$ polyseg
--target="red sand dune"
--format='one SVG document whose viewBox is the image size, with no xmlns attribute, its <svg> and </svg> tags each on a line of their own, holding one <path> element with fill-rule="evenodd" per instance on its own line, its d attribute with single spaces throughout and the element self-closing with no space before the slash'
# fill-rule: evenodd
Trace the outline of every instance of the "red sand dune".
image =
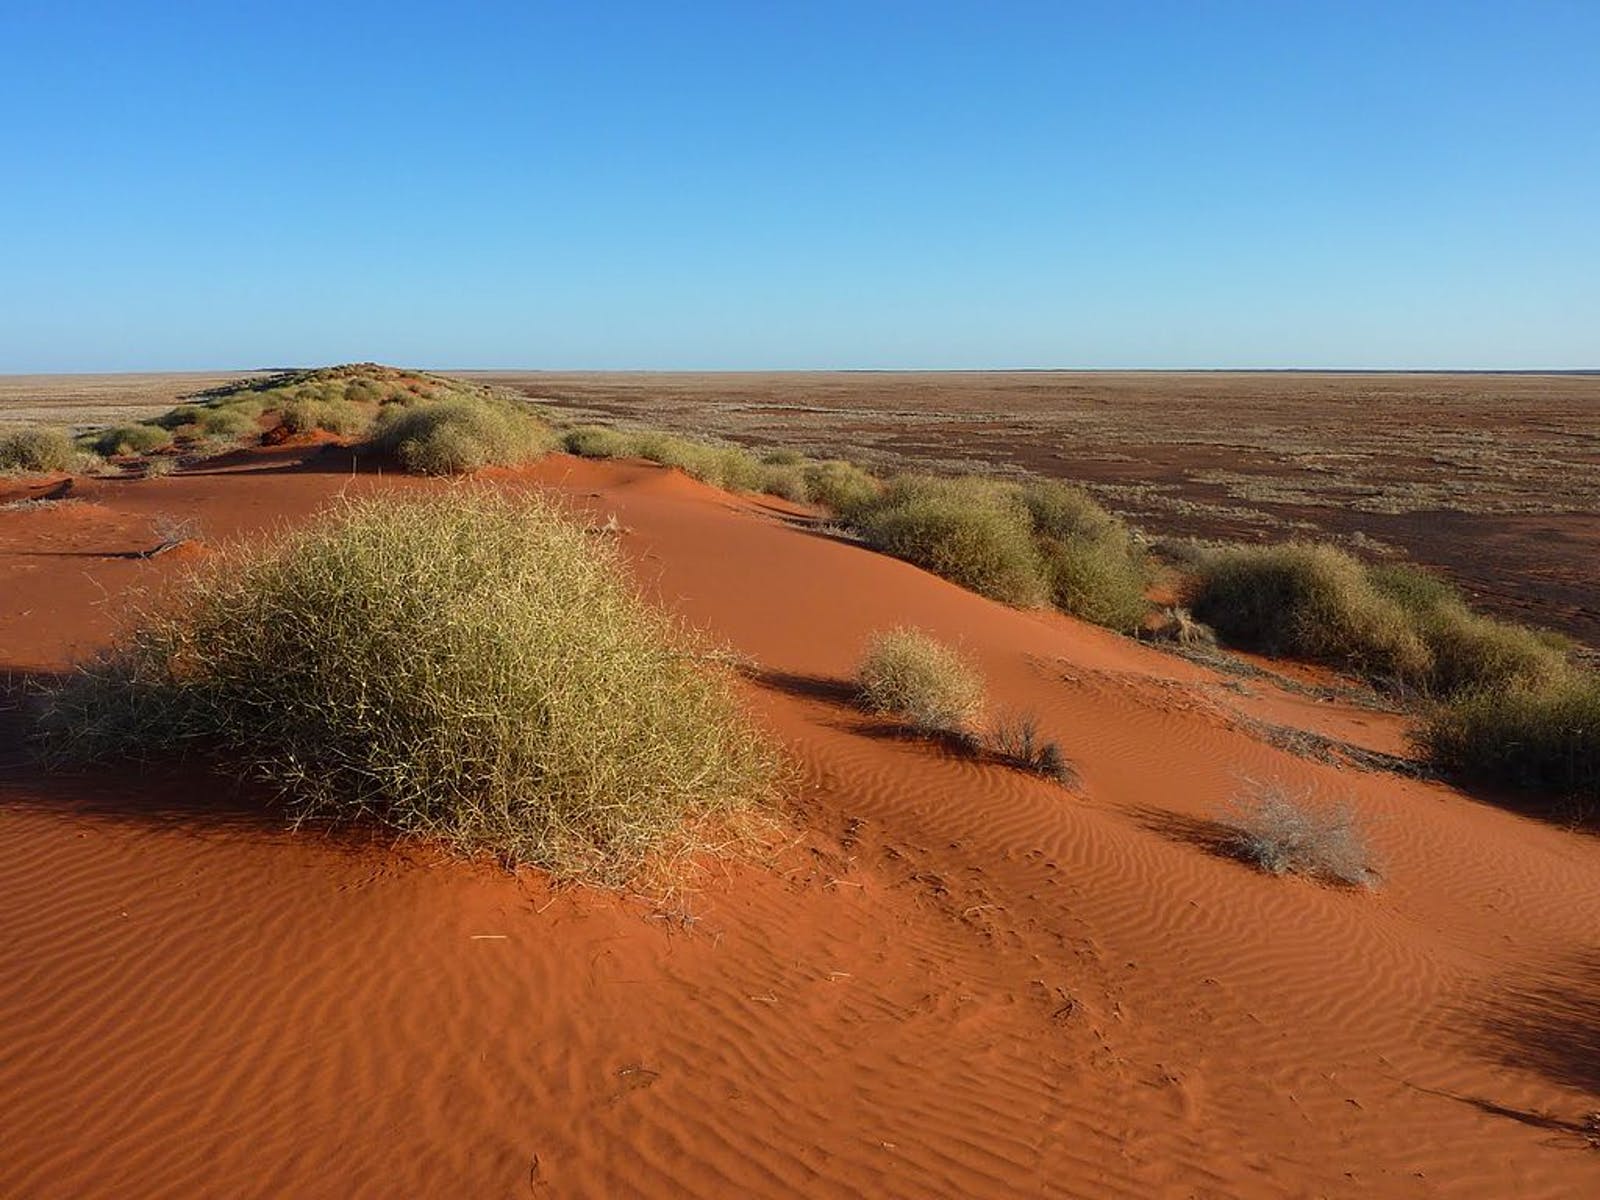
<svg viewBox="0 0 1600 1200">
<path fill-rule="evenodd" d="M 502 483 L 554 488 L 601 521 L 613 513 L 646 592 L 758 663 L 749 701 L 794 753 L 796 843 L 771 863 L 721 865 L 675 905 L 577 888 L 350 836 L 285 831 L 208 776 L 111 770 L 50 778 L 25 760 L 21 710 L 0 713 L 0 1195 L 32 1197 L 139 1196 L 1378 1196 L 1567 1197 L 1600 1194 L 1600 1154 L 1585 1139 L 1586 1114 L 1600 1107 L 1600 851 L 1593 840 L 1523 818 L 1441 786 L 1295 758 L 1258 740 L 1244 718 L 1301 726 L 1392 753 L 1403 746 L 1399 719 L 1318 704 L 1253 681 L 1249 697 L 1214 672 L 1059 616 L 1006 609 L 904 564 L 806 530 L 764 501 L 731 497 L 655 467 L 553 458 Z M 79 481 L 72 503 L 0 512 L 0 670 L 48 675 L 107 642 L 131 590 L 171 576 L 177 555 L 141 561 L 159 515 L 194 516 L 212 545 L 312 513 L 337 493 L 448 486 L 351 472 L 343 454 L 299 447 L 242 455 L 223 467 L 144 482 Z M 872 630 L 912 623 L 960 645 L 986 672 L 997 705 L 1034 710 L 1082 773 L 1074 790 L 887 735 L 845 702 L 842 685 Z M 1268 877 L 1205 850 L 1208 822 L 1246 776 L 1349 798 L 1372 830 L 1385 881 L 1370 895 Z"/>
</svg>

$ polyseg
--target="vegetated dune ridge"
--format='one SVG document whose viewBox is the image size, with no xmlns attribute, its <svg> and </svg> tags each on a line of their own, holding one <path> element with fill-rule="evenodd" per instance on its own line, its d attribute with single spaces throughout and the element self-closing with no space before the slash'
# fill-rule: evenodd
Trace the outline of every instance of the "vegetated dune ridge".
<svg viewBox="0 0 1600 1200">
<path fill-rule="evenodd" d="M 495 481 L 552 488 L 600 524 L 613 515 L 646 592 L 754 661 L 749 700 L 797 759 L 795 840 L 770 863 L 716 864 L 694 892 L 671 902 L 572 888 L 355 836 L 283 831 L 249 796 L 196 771 L 101 771 L 48 776 L 26 762 L 15 687 L 0 714 L 0 1193 L 9 1196 L 1577 1196 L 1600 1189 L 1600 1155 L 1586 1140 L 1585 1117 L 1600 1101 L 1600 845 L 1440 786 L 1293 757 L 1260 741 L 1249 720 L 1309 728 L 1388 752 L 1400 745 L 1398 718 L 1326 705 L 1224 676 L 1057 615 L 1009 610 L 899 562 L 801 528 L 777 502 L 727 495 L 655 467 L 553 458 Z M 158 516 L 195 516 L 208 544 L 309 515 L 337 494 L 453 485 L 357 473 L 338 447 L 245 452 L 163 480 L 78 482 L 71 503 L 0 511 L 0 668 L 36 678 L 107 642 L 129 590 L 170 577 L 183 554 L 140 561 Z M 958 645 L 986 673 L 996 706 L 1032 709 L 1082 773 L 1073 790 L 900 737 L 850 706 L 845 682 L 870 632 L 912 624 Z M 1246 776 L 1352 800 L 1384 867 L 1378 892 L 1342 891 L 1265 875 L 1206 850 L 1211 818 Z"/>
<path fill-rule="evenodd" d="M 1333 539 L 1369 555 L 1402 550 L 1411 560 L 1442 569 L 1482 607 L 1507 619 L 1557 628 L 1600 651 L 1600 590 L 1593 567 L 1600 550 L 1600 374 L 1225 372 L 866 372 L 763 373 L 515 372 L 468 373 L 579 415 L 585 413 L 856 460 L 874 468 L 990 473 L 1019 469 L 1084 485 L 1103 503 L 1154 533 L 1234 540 Z"/>
</svg>

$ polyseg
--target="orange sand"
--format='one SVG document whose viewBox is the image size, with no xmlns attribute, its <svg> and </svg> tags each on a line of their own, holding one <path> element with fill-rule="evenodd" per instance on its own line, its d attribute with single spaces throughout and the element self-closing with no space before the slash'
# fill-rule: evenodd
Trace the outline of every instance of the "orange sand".
<svg viewBox="0 0 1600 1200">
<path fill-rule="evenodd" d="M 1600 1155 L 1583 1137 L 1585 1114 L 1600 1107 L 1600 846 L 1442 787 L 1293 757 L 1256 740 L 1243 718 L 1304 727 L 1391 753 L 1404 746 L 1399 719 L 1314 702 L 1251 680 L 1248 695 L 1216 673 L 1060 616 L 1006 609 L 904 564 L 816 534 L 775 503 L 726 495 L 655 467 L 552 458 L 502 483 L 553 488 L 600 521 L 614 513 L 645 591 L 759 664 L 749 701 L 796 757 L 795 844 L 770 864 L 717 865 L 689 897 L 665 909 L 641 897 L 572 889 L 358 836 L 280 830 L 244 795 L 190 770 L 48 776 L 27 761 L 15 688 L 0 721 L 0 1196 L 245 1196 L 1561 1197 L 1600 1194 Z M 152 481 L 78 481 L 70 504 L 0 512 L 0 672 L 46 676 L 107 642 L 129 590 L 171 576 L 179 555 L 139 561 L 157 515 L 195 516 L 211 545 L 310 514 L 338 493 L 443 485 L 351 472 L 347 453 L 303 445 L 242 454 L 215 468 Z M 847 705 L 842 687 L 869 632 L 912 623 L 959 644 L 985 671 L 998 706 L 1032 709 L 1082 773 L 1073 791 L 890 735 Z M 1383 860 L 1384 887 L 1368 895 L 1264 876 L 1205 850 L 1208 822 L 1243 779 L 1277 779 L 1355 803 Z"/>
</svg>

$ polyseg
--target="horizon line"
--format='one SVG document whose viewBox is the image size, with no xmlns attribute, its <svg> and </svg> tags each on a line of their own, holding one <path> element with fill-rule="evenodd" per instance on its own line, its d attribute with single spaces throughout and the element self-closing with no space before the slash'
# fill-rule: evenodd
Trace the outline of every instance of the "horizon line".
<svg viewBox="0 0 1600 1200">
<path fill-rule="evenodd" d="M 1097 374 L 1186 375 L 1211 374 L 1595 376 L 1600 374 L 1600 366 L 1576 368 L 1532 367 L 1223 367 L 915 367 L 642 367 L 418 366 L 382 362 L 378 364 L 437 373 L 518 374 L 674 375 L 925 374 Z M 2 370 L 0 377 L 223 374 L 270 374 L 321 369 L 346 363 L 332 362 L 312 364 L 211 367 L 38 370 Z"/>
</svg>

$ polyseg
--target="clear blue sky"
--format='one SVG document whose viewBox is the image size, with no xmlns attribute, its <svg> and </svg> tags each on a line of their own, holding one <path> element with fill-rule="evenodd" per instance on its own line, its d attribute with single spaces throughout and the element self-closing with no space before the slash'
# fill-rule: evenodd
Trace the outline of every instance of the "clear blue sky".
<svg viewBox="0 0 1600 1200">
<path fill-rule="evenodd" d="M 208 368 L 371 359 L 435 367 L 1600 367 L 1600 2 L 1206 3 L 795 2 L 683 3 L 94 3 L 0 1 L 0 371 Z"/>
</svg>

